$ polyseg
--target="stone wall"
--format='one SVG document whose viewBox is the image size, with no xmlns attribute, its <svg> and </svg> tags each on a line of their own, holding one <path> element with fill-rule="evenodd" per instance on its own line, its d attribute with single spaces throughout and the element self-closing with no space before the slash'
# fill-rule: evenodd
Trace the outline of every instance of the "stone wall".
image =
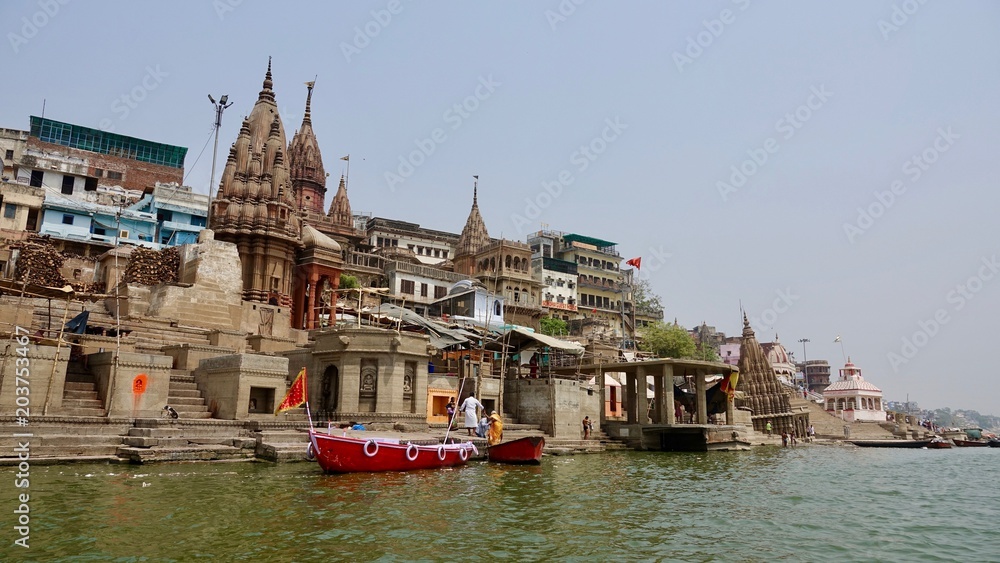
<svg viewBox="0 0 1000 563">
<path fill-rule="evenodd" d="M 582 431 L 582 420 L 584 416 L 591 416 L 597 430 L 600 419 L 601 399 L 599 392 L 590 393 L 585 385 L 581 386 L 577 381 L 562 379 L 522 379 L 508 382 L 508 392 L 505 396 L 505 410 L 515 415 L 519 423 L 539 425 L 546 433 L 558 438 L 579 438 Z"/>
<path fill-rule="evenodd" d="M 0 358 L 2 369 L 0 373 L 0 412 L 9 415 L 24 416 L 15 410 L 19 407 L 24 408 L 27 401 L 28 416 L 42 415 L 47 401 L 50 412 L 61 409 L 69 351 L 65 346 L 60 350 L 58 363 L 56 360 L 56 347 L 31 344 L 22 345 L 16 341 L 3 342 Z M 29 395 L 18 403 L 17 387 L 27 387 Z"/>
<path fill-rule="evenodd" d="M 168 356 L 122 352 L 118 354 L 117 369 L 115 365 L 115 352 L 111 351 L 89 355 L 87 359 L 88 368 L 96 378 L 99 398 L 106 407 L 109 417 L 128 417 L 132 418 L 159 417 L 168 398 L 170 373 L 173 359 Z"/>
<path fill-rule="evenodd" d="M 252 354 L 234 354 L 202 360 L 194 375 L 195 380 L 212 413 L 214 418 L 235 420 L 247 418 L 250 414 L 251 399 L 256 405 L 256 414 L 272 414 L 287 392 L 287 379 L 289 371 L 289 362 L 287 358 Z"/>
</svg>

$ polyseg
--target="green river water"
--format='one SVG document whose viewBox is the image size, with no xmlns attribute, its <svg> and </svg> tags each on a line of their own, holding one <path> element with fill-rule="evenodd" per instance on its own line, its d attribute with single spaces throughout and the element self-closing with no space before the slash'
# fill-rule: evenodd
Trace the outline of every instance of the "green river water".
<svg viewBox="0 0 1000 563">
<path fill-rule="evenodd" d="M 461 469 L 405 473 L 325 475 L 313 463 L 235 463 L 35 466 L 31 467 L 29 549 L 14 545 L 15 507 L 14 468 L 0 468 L 7 476 L 2 487 L 3 561 L 530 561 L 1000 561 L 1000 537 L 995 529 L 1000 513 L 1000 449 L 904 450 L 816 446 L 704 454 L 616 453 L 545 458 L 541 467 L 508 467 L 475 462 Z"/>
</svg>

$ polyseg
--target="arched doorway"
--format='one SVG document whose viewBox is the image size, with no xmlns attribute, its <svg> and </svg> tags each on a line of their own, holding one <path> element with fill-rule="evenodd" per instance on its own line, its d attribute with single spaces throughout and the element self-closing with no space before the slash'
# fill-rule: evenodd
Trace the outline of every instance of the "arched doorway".
<svg viewBox="0 0 1000 563">
<path fill-rule="evenodd" d="M 330 365 L 324 370 L 321 383 L 321 393 L 319 414 L 324 417 L 328 417 L 335 413 L 339 405 L 339 369 L 334 365 Z"/>
</svg>

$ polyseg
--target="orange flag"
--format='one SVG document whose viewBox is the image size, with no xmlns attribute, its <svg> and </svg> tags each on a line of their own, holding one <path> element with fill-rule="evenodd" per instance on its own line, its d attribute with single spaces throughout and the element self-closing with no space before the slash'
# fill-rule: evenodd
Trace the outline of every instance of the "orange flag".
<svg viewBox="0 0 1000 563">
<path fill-rule="evenodd" d="M 307 401 L 306 367 L 303 367 L 290 387 L 285 397 L 275 411 L 275 416 L 284 411 L 299 407 Z"/>
</svg>

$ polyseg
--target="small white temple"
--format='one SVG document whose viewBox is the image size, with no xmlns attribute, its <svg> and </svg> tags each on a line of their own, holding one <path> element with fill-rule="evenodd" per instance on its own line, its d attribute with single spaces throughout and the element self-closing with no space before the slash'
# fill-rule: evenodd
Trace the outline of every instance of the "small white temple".
<svg viewBox="0 0 1000 563">
<path fill-rule="evenodd" d="M 849 359 L 841 371 L 839 380 L 831 384 L 823 391 L 823 395 L 827 411 L 847 421 L 865 421 L 882 422 L 886 420 L 886 413 L 884 409 L 881 389 L 863 379 L 861 369 L 855 366 Z"/>
</svg>

